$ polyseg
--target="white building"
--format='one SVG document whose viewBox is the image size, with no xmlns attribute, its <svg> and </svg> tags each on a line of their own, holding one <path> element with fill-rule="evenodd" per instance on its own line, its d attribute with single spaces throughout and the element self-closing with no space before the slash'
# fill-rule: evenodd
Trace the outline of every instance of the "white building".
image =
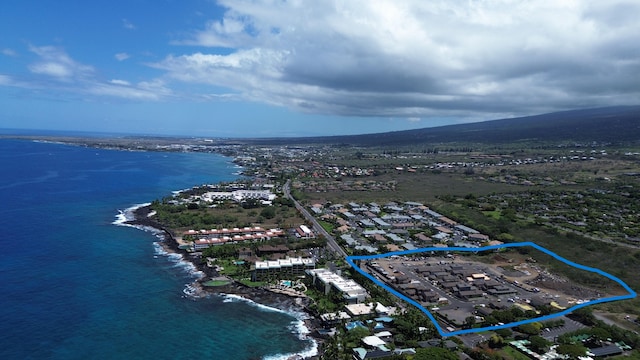
<svg viewBox="0 0 640 360">
<path fill-rule="evenodd" d="M 272 201 L 277 197 L 269 190 L 237 190 L 229 192 L 208 192 L 202 195 L 202 200 L 208 202 L 212 202 L 220 200 L 233 200 L 237 202 L 241 202 L 248 199 L 252 199 L 268 201 Z"/>
<path fill-rule="evenodd" d="M 292 278 L 296 276 L 300 276 L 305 274 L 305 270 L 307 270 L 315 268 L 315 261 L 311 258 L 294 258 L 286 257 L 288 258 L 271 261 L 256 261 L 252 275 L 252 281 L 261 281 L 270 277 L 283 278 Z"/>
<path fill-rule="evenodd" d="M 314 285 L 324 292 L 325 295 L 329 294 L 331 290 L 338 291 L 348 303 L 362 303 L 368 295 L 364 288 L 353 280 L 347 279 L 324 268 L 307 270 L 307 274 L 312 277 Z"/>
</svg>

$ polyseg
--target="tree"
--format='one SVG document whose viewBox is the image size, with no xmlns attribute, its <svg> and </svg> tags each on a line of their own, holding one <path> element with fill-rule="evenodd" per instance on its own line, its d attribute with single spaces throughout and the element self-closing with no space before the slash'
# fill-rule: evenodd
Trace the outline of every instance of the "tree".
<svg viewBox="0 0 640 360">
<path fill-rule="evenodd" d="M 417 349 L 416 353 L 413 357 L 414 360 L 458 360 L 458 356 L 453 352 L 443 348 L 436 347 L 427 348 Z"/>
<path fill-rule="evenodd" d="M 465 318 L 463 326 L 465 329 L 469 329 L 473 327 L 475 325 L 476 321 L 476 320 L 475 316 L 469 316 Z"/>
<path fill-rule="evenodd" d="M 489 340 L 489 346 L 492 348 L 502 348 L 504 345 L 504 341 L 503 337 L 496 334 L 495 334 L 491 336 Z"/>
<path fill-rule="evenodd" d="M 567 316 L 585 325 L 590 326 L 595 325 L 596 321 L 595 317 L 593 314 L 591 309 L 586 307 L 584 307 L 575 310 Z"/>
<path fill-rule="evenodd" d="M 602 327 L 593 327 L 590 332 L 593 337 L 599 340 L 606 340 L 610 338 L 612 338 L 612 334 L 606 329 Z"/>
<path fill-rule="evenodd" d="M 531 343 L 531 350 L 539 354 L 543 354 L 547 351 L 548 347 L 551 343 L 542 337 L 538 335 L 534 335 L 529 338 L 529 340 Z"/>
<path fill-rule="evenodd" d="M 498 329 L 494 332 L 498 335 L 504 338 L 507 338 L 511 336 L 512 335 L 512 331 L 510 329 L 506 328 L 500 328 L 502 329 Z"/>
<path fill-rule="evenodd" d="M 498 324 L 501 321 L 499 321 L 494 317 L 495 316 L 489 315 L 484 318 L 483 326 L 490 326 Z"/>
<path fill-rule="evenodd" d="M 275 217 L 275 208 L 274 208 L 270 206 L 265 208 L 261 211 L 260 216 L 265 218 L 267 219 L 271 219 Z"/>
<path fill-rule="evenodd" d="M 577 359 L 586 355 L 587 348 L 579 344 L 561 344 L 555 349 L 559 354 L 568 355 L 572 359 Z"/>
<path fill-rule="evenodd" d="M 370 335 L 371 333 L 369 329 L 364 327 L 356 326 L 356 327 L 346 332 L 345 336 L 345 340 L 347 344 L 352 345 L 352 347 L 357 347 L 357 346 L 360 342 L 361 339 L 365 337 Z"/>
<path fill-rule="evenodd" d="M 535 322 L 533 323 L 527 323 L 520 325 L 517 327 L 518 331 L 530 335 L 537 335 L 540 333 L 542 326 L 540 323 Z"/>
</svg>

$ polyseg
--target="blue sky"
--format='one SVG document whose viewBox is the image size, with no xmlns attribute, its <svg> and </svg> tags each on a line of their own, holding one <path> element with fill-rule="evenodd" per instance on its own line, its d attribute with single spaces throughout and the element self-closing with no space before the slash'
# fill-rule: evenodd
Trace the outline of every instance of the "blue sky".
<svg viewBox="0 0 640 360">
<path fill-rule="evenodd" d="M 506 0 L 483 1 L 417 0 L 342 1 L 156 0 L 103 1 L 4 0 L 0 10 L 0 128 L 15 128 L 226 137 L 314 136 L 383 132 L 526 115 L 580 108 L 640 104 L 640 48 L 636 45 L 640 27 L 640 2 L 636 0 L 586 1 Z"/>
</svg>

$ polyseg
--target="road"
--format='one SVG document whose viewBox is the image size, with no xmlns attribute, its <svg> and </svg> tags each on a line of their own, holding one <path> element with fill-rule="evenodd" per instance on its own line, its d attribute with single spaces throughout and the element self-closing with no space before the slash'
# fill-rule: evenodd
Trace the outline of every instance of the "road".
<svg viewBox="0 0 640 360">
<path fill-rule="evenodd" d="M 635 331 L 633 328 L 633 323 L 629 321 L 629 322 L 625 323 L 623 319 L 623 322 L 616 321 L 608 317 L 603 313 L 598 312 L 594 312 L 593 315 L 594 315 L 596 319 L 603 321 L 605 324 L 615 326 L 622 328 L 626 330 Z"/>
<path fill-rule="evenodd" d="M 296 209 L 302 214 L 304 218 L 312 224 L 313 230 L 318 234 L 320 234 L 326 238 L 328 248 L 341 258 L 346 258 L 347 254 L 342 248 L 336 241 L 334 237 L 328 233 L 306 209 L 296 200 L 291 196 L 290 189 L 290 180 L 286 180 L 288 181 L 283 185 L 283 192 L 286 197 L 294 202 Z"/>
</svg>

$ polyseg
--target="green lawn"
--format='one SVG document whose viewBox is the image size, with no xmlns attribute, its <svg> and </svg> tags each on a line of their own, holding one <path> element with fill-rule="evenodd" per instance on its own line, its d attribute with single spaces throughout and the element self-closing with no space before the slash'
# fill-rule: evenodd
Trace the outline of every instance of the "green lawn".
<svg viewBox="0 0 640 360">
<path fill-rule="evenodd" d="M 204 286 L 211 287 L 222 286 L 230 284 L 230 281 L 218 280 L 210 280 L 212 281 L 208 281 L 203 284 Z"/>
<path fill-rule="evenodd" d="M 483 211 L 483 214 L 494 219 L 499 220 L 502 216 L 502 215 L 500 210 L 495 210 L 491 211 Z"/>
<path fill-rule="evenodd" d="M 499 351 L 504 354 L 508 356 L 504 357 L 507 359 L 520 360 L 529 360 L 529 358 L 525 355 L 510 346 L 506 346 Z"/>
<path fill-rule="evenodd" d="M 319 223 L 323 228 L 323 229 L 329 233 L 330 233 L 334 230 L 335 226 L 332 224 L 328 222 L 324 221 L 319 221 Z"/>
</svg>

